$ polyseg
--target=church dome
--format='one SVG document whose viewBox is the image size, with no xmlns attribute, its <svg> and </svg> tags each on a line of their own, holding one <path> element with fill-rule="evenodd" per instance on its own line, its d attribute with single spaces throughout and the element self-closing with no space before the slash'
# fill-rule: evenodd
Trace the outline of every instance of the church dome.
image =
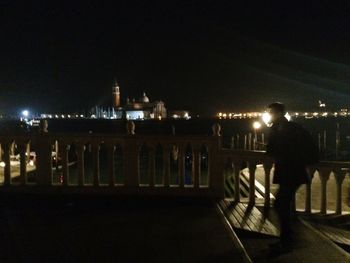
<svg viewBox="0 0 350 263">
<path fill-rule="evenodd" d="M 144 92 L 142 97 L 141 100 L 142 103 L 149 103 L 150 102 L 148 97 L 147 97 L 145 92 Z"/>
</svg>

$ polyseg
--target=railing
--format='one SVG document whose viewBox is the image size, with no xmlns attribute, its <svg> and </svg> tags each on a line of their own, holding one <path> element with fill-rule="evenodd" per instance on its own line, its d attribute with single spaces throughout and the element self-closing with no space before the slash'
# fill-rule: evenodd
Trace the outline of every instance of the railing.
<svg viewBox="0 0 350 263">
<path fill-rule="evenodd" d="M 256 175 L 263 181 L 263 201 L 266 207 L 271 205 L 270 177 L 273 166 L 273 160 L 262 151 L 250 151 L 226 149 L 222 149 L 220 133 L 220 127 L 214 125 L 214 136 L 151 136 L 135 135 L 132 124 L 128 124 L 131 132 L 126 135 L 96 134 L 57 134 L 45 133 L 29 135 L 5 136 L 0 136 L 0 140 L 4 167 L 3 176 L 3 182 L 0 186 L 0 191 L 8 192 L 81 193 L 109 193 L 118 194 L 196 196 L 220 198 L 225 198 L 225 170 L 230 170 L 233 180 L 233 198 L 237 201 L 246 201 L 253 205 L 257 202 L 256 191 L 257 184 Z M 332 213 L 339 215 L 343 213 L 344 195 L 344 180 L 350 172 L 350 162 L 322 162 L 308 168 L 309 173 L 313 178 L 310 183 L 301 188 L 297 195 L 298 203 L 298 209 L 308 213 L 316 212 L 322 214 Z M 36 169 L 33 178 L 29 177 L 27 168 L 29 150 L 36 151 Z M 13 178 L 14 172 L 11 167 L 11 154 L 14 148 L 16 144 L 20 162 L 18 169 L 19 177 Z M 241 195 L 241 187 L 242 171 L 248 174 L 248 195 L 245 200 Z M 328 194 L 329 187 L 328 182 L 331 175 L 335 183 L 335 194 L 332 201 Z M 329 211 L 327 205 L 331 201 L 335 203 L 334 211 Z M 314 195 L 319 203 L 319 209 L 315 209 Z M 313 189 L 317 183 L 319 188 Z M 52 162 L 56 157 L 56 163 Z"/>
<path fill-rule="evenodd" d="M 311 179 L 309 183 L 301 187 L 297 194 L 298 210 L 307 213 L 305 214 L 317 213 L 320 215 L 332 214 L 341 215 L 344 211 L 343 207 L 350 190 L 344 183 L 344 179 L 350 179 L 350 162 L 337 162 L 323 161 L 308 168 L 308 172 Z M 257 172 L 264 183 L 264 203 L 266 207 L 271 205 L 270 195 L 271 197 L 270 184 L 271 171 L 273 168 L 273 160 L 261 151 L 243 151 L 223 149 L 221 152 L 225 168 L 230 170 L 234 177 L 234 200 L 241 201 L 241 187 L 240 183 L 235 183 L 241 181 L 242 173 L 243 169 L 247 171 L 249 176 L 249 188 L 248 203 L 253 206 L 256 201 L 255 191 L 257 182 L 256 179 Z M 334 176 L 334 189 L 330 189 L 333 185 L 329 184 L 330 176 Z M 330 202 L 335 204 L 328 210 L 327 206 Z M 348 191 L 344 194 L 344 187 Z M 335 193 L 331 196 L 327 193 Z"/>
<path fill-rule="evenodd" d="M 312 202 L 312 185 L 315 180 L 317 176 L 319 176 L 320 184 L 320 208 L 319 210 L 320 214 L 327 214 L 327 204 L 329 201 L 327 194 L 329 185 L 328 184 L 331 175 L 333 175 L 335 180 L 335 209 L 334 214 L 338 215 L 342 214 L 343 210 L 344 196 L 348 193 L 343 193 L 343 187 L 344 179 L 349 176 L 350 166 L 350 162 L 333 162 L 325 161 L 309 167 L 309 174 L 312 178 L 310 183 L 305 186 L 305 213 L 311 213 L 313 205 Z"/>
<path fill-rule="evenodd" d="M 241 189 L 240 180 L 241 174 L 243 169 L 247 168 L 249 173 L 249 193 L 248 198 L 249 204 L 254 205 L 256 200 L 255 192 L 256 178 L 256 173 L 257 165 L 259 164 L 263 166 L 263 173 L 265 185 L 264 201 L 266 206 L 270 206 L 270 172 L 272 168 L 273 164 L 273 160 L 269 157 L 262 151 L 249 151 L 235 150 L 221 149 L 221 157 L 223 160 L 225 168 L 233 168 L 234 180 L 234 200 L 238 202 L 241 200 L 240 187 Z"/>
<path fill-rule="evenodd" d="M 0 142 L 3 150 L 4 176 L 2 191 L 55 192 L 119 193 L 124 194 L 151 194 L 205 196 L 220 198 L 224 198 L 223 179 L 220 169 L 220 138 L 216 136 L 155 136 L 125 135 L 91 134 L 56 134 L 45 133 L 38 135 L 24 136 L 0 136 Z M 28 143 L 36 153 L 36 173 L 34 182 L 28 182 L 26 154 L 28 150 Z M 10 153 L 15 143 L 20 154 L 20 179 L 15 182 L 12 177 Z M 116 154 L 121 154 L 122 162 L 119 166 L 120 172 L 116 170 Z M 89 165 L 92 169 L 92 183 L 87 182 L 89 176 L 86 170 Z M 72 163 L 76 169 L 73 182 L 70 177 Z M 53 156 L 60 159 L 60 165 L 53 165 Z M 122 176 L 121 182 L 116 182 L 116 172 Z M 60 181 L 54 180 L 58 170 Z M 101 181 L 101 173 L 103 169 L 103 178 L 108 180 Z M 91 158 L 86 158 L 89 153 Z"/>
</svg>

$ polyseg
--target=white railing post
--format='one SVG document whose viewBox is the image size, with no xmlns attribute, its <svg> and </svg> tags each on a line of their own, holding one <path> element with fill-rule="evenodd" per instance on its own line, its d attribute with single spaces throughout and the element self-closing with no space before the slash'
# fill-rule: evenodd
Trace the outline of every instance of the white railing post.
<svg viewBox="0 0 350 263">
<path fill-rule="evenodd" d="M 48 186 L 52 185 L 52 147 L 50 139 L 47 133 L 45 133 L 45 128 L 44 131 L 40 134 L 38 134 L 35 138 L 35 144 L 37 165 L 36 166 L 37 184 L 40 185 L 44 186 Z"/>
<path fill-rule="evenodd" d="M 94 142 L 93 141 L 92 146 L 93 170 L 93 185 L 97 187 L 100 185 L 100 167 L 99 156 L 100 146 L 99 142 Z"/>
<path fill-rule="evenodd" d="M 13 142 L 14 141 L 4 141 L 6 142 L 2 142 L 3 158 L 5 164 L 4 171 L 4 185 L 6 186 L 11 185 L 11 169 L 10 156 L 11 146 Z"/>
<path fill-rule="evenodd" d="M 70 145 L 67 144 L 63 142 L 60 146 L 61 155 L 62 165 L 62 172 L 63 180 L 62 184 L 65 186 L 68 186 L 69 184 L 69 159 L 68 152 L 69 154 Z"/>
<path fill-rule="evenodd" d="M 320 213 L 322 214 L 326 214 L 327 212 L 327 182 L 329 179 L 331 171 L 331 169 L 325 168 L 320 168 L 319 171 L 320 178 L 321 184 L 321 202 Z"/>
<path fill-rule="evenodd" d="M 109 185 L 110 187 L 114 187 L 115 185 L 115 176 L 114 178 L 115 170 L 115 165 L 114 158 L 115 150 L 115 146 L 111 144 L 107 145 L 107 166 L 109 181 Z"/>
<path fill-rule="evenodd" d="M 201 163 L 200 156 L 200 146 L 196 146 L 198 145 L 194 146 L 193 147 L 193 163 L 192 167 L 194 184 L 194 188 L 199 188 L 200 182 L 200 168 L 201 166 L 200 161 Z"/>
<path fill-rule="evenodd" d="M 264 161 L 263 164 L 265 176 L 265 198 L 264 203 L 265 207 L 270 207 L 270 175 L 272 167 L 272 165 L 273 165 L 271 161 Z"/>
<path fill-rule="evenodd" d="M 256 162 L 254 161 L 250 161 L 248 162 L 249 172 L 249 205 L 255 205 L 255 180 Z"/>
<path fill-rule="evenodd" d="M 80 186 L 84 186 L 85 180 L 84 180 L 85 175 L 84 164 L 84 159 L 85 145 L 82 143 L 78 143 L 76 147 L 77 154 L 77 158 L 78 164 L 77 162 L 78 174 L 78 185 Z"/>
<path fill-rule="evenodd" d="M 238 160 L 234 161 L 234 198 L 235 202 L 240 202 L 240 181 L 241 163 L 242 163 L 241 160 L 237 161 Z"/>
<path fill-rule="evenodd" d="M 20 153 L 20 182 L 22 185 L 26 185 L 27 183 L 27 168 L 26 170 L 27 164 L 27 159 L 26 155 L 29 142 L 30 141 L 22 141 L 17 143 L 19 144 L 17 145 Z M 29 159 L 29 156 L 28 157 Z"/>
<path fill-rule="evenodd" d="M 310 214 L 312 210 L 311 197 L 311 188 L 313 177 L 316 171 L 316 168 L 312 167 L 308 167 L 307 171 L 309 178 L 309 183 L 308 181 L 305 185 L 305 213 Z"/>
<path fill-rule="evenodd" d="M 163 170 L 164 178 L 164 187 L 169 187 L 170 183 L 170 157 L 171 147 L 168 145 L 164 146 L 163 147 L 163 162 L 164 168 L 163 166 L 164 172 Z"/>
<path fill-rule="evenodd" d="M 155 170 L 156 166 L 155 153 L 156 149 L 152 146 L 151 145 L 149 152 L 149 173 L 148 171 L 149 177 L 149 185 L 150 187 L 154 187 L 155 185 Z"/>
<path fill-rule="evenodd" d="M 179 187 L 182 188 L 184 187 L 185 167 L 185 157 L 184 148 L 181 144 L 181 146 L 179 146 L 178 161 L 178 169 L 179 183 Z"/>
<path fill-rule="evenodd" d="M 215 141 L 210 144 L 208 154 L 209 154 L 209 158 L 208 162 L 209 166 L 209 187 L 213 194 L 215 198 L 223 199 L 225 196 L 225 189 L 224 166 L 224 161 L 220 153 L 222 146 L 219 126 L 217 126 L 216 134 L 214 134 Z"/>
<path fill-rule="evenodd" d="M 336 212 L 334 212 L 338 215 L 341 215 L 342 213 L 342 184 L 346 175 L 347 171 L 337 170 L 339 171 L 334 171 L 335 178 L 336 184 Z"/>
<path fill-rule="evenodd" d="M 123 172 L 124 174 L 125 186 L 133 188 L 138 187 L 139 187 L 139 146 L 136 140 L 135 141 L 133 135 L 129 135 L 131 136 L 126 139 L 126 141 L 123 153 L 124 154 L 123 159 L 124 164 L 125 164 Z"/>
</svg>

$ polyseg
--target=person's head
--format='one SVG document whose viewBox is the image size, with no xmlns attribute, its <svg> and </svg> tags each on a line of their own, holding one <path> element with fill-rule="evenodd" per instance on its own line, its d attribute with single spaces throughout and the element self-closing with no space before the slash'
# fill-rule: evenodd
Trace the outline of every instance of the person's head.
<svg viewBox="0 0 350 263">
<path fill-rule="evenodd" d="M 281 119 L 285 116 L 286 113 L 284 104 L 283 104 L 279 102 L 274 102 L 268 106 L 268 113 L 270 114 L 271 118 L 270 122 L 273 123 Z"/>
</svg>

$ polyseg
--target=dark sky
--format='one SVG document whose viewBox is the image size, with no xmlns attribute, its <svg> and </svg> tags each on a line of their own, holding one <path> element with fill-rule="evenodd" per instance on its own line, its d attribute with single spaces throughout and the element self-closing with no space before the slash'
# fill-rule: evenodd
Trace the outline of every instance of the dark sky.
<svg viewBox="0 0 350 263">
<path fill-rule="evenodd" d="M 245 5 L 230 1 L 116 1 L 112 2 L 96 1 L 0 1 L 0 110 L 15 112 L 27 107 L 39 112 L 73 111 L 87 109 L 96 104 L 108 106 L 113 80 L 117 78 L 121 88 L 123 101 L 127 97 L 140 97 L 144 90 L 152 100 L 164 100 L 169 109 L 187 109 L 204 114 L 213 114 L 220 110 L 247 110 L 262 109 L 266 104 L 276 100 L 284 102 L 292 109 L 307 109 L 315 105 L 320 98 L 335 107 L 350 106 L 350 10 L 348 6 L 338 6 L 311 1 L 302 5 L 289 5 L 285 2 L 271 5 L 250 3 Z"/>
</svg>

